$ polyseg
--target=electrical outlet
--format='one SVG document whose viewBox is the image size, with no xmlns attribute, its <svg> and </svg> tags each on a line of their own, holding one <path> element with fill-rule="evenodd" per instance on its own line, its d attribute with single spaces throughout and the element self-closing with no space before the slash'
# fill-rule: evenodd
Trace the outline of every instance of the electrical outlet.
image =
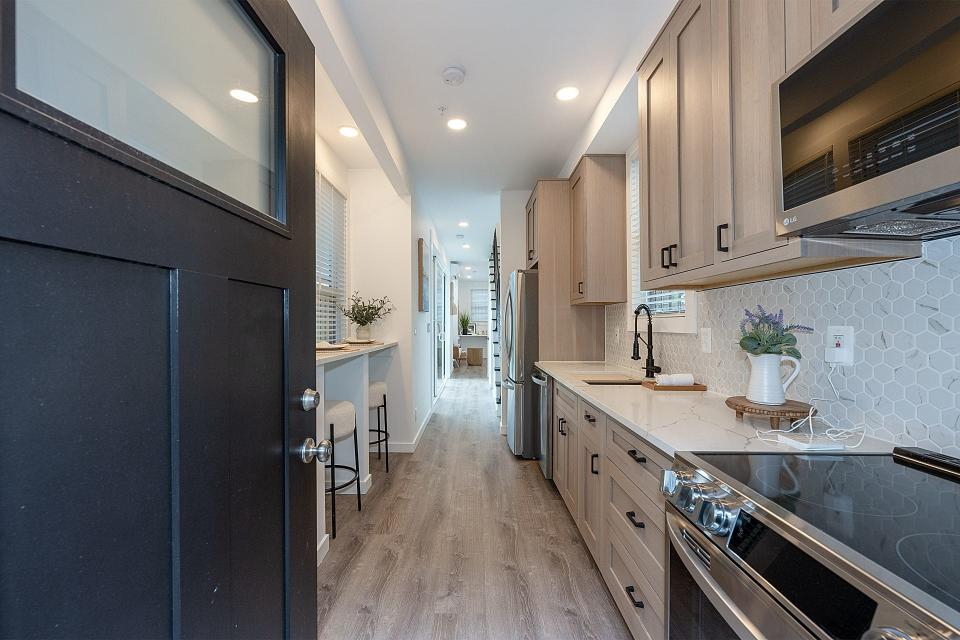
<svg viewBox="0 0 960 640">
<path fill-rule="evenodd" d="M 825 354 L 824 359 L 827 363 L 849 366 L 854 365 L 854 348 L 855 344 L 854 329 L 852 326 L 828 326 L 826 336 Z"/>
<path fill-rule="evenodd" d="M 708 354 L 712 352 L 712 328 L 705 327 L 700 329 L 699 334 L 701 351 Z"/>
</svg>

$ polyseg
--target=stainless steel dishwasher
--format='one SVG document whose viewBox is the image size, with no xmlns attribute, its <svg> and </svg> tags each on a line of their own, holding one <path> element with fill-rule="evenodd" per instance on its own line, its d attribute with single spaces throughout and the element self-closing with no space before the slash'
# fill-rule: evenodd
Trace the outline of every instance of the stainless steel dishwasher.
<svg viewBox="0 0 960 640">
<path fill-rule="evenodd" d="M 532 378 L 537 387 L 536 422 L 538 433 L 539 449 L 537 458 L 542 471 L 546 479 L 552 479 L 552 443 L 553 431 L 551 427 L 552 421 L 552 410 L 553 380 L 539 369 L 535 369 Z"/>
</svg>

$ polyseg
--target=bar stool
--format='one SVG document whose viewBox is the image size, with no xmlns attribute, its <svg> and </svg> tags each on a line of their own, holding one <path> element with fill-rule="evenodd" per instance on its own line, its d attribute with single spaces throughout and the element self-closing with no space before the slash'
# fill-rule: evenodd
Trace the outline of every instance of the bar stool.
<svg viewBox="0 0 960 640">
<path fill-rule="evenodd" d="M 329 405 L 325 412 L 325 421 L 329 426 L 328 439 L 335 444 L 346 439 L 352 435 L 356 463 L 356 467 L 336 463 L 336 447 L 331 448 L 330 461 L 325 468 L 330 470 L 330 485 L 325 491 L 331 495 L 331 538 L 336 539 L 336 492 L 355 483 L 357 487 L 357 499 L 358 511 L 362 509 L 359 476 L 359 458 L 356 413 L 353 403 L 346 401 L 339 401 Z M 352 478 L 340 484 L 336 484 L 336 469 L 341 469 L 352 472 Z"/>
<path fill-rule="evenodd" d="M 370 446 L 377 444 L 378 460 L 381 456 L 381 444 L 383 444 L 386 450 L 386 472 L 389 473 L 389 436 L 387 421 L 387 389 L 386 382 L 371 382 L 369 389 L 369 409 L 376 409 L 377 413 L 377 427 L 368 429 L 370 432 L 376 434 L 376 439 L 369 443 Z M 381 424 L 381 408 L 383 413 L 383 418 Z"/>
</svg>

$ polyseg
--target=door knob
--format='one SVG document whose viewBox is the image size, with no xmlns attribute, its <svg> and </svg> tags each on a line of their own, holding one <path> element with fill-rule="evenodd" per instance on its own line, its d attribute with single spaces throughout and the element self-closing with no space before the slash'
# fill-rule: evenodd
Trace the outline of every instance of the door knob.
<svg viewBox="0 0 960 640">
<path fill-rule="evenodd" d="M 304 411 L 310 411 L 315 409 L 319 406 L 321 398 L 320 394 L 315 390 L 307 387 L 302 394 L 300 399 L 301 405 Z"/>
<path fill-rule="evenodd" d="M 307 437 L 303 442 L 299 450 L 301 460 L 305 463 L 312 463 L 315 459 L 324 464 L 329 459 L 333 444 L 328 440 L 324 439 L 318 443 L 311 437 Z"/>
</svg>

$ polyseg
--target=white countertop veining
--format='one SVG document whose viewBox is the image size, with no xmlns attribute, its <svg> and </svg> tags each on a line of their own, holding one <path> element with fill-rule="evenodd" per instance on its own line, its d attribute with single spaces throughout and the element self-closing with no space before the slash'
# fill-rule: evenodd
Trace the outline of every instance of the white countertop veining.
<svg viewBox="0 0 960 640">
<path fill-rule="evenodd" d="M 316 365 L 322 365 L 348 359 L 355 357 L 380 351 L 397 346 L 399 341 L 394 340 L 376 344 L 362 345 L 352 345 L 340 350 L 330 351 L 316 351 Z"/>
<path fill-rule="evenodd" d="M 737 420 L 733 411 L 724 404 L 726 397 L 713 392 L 655 391 L 636 385 L 587 385 L 582 378 L 601 373 L 628 373 L 640 377 L 642 373 L 604 362 L 546 362 L 536 362 L 538 368 L 669 456 L 678 451 L 743 452 L 783 451 L 802 453 L 798 449 L 757 437 L 756 429 L 765 430 L 770 428 L 768 419 L 745 416 L 741 422 Z M 862 453 L 890 452 L 894 444 L 867 437 L 859 447 L 847 451 Z"/>
</svg>

